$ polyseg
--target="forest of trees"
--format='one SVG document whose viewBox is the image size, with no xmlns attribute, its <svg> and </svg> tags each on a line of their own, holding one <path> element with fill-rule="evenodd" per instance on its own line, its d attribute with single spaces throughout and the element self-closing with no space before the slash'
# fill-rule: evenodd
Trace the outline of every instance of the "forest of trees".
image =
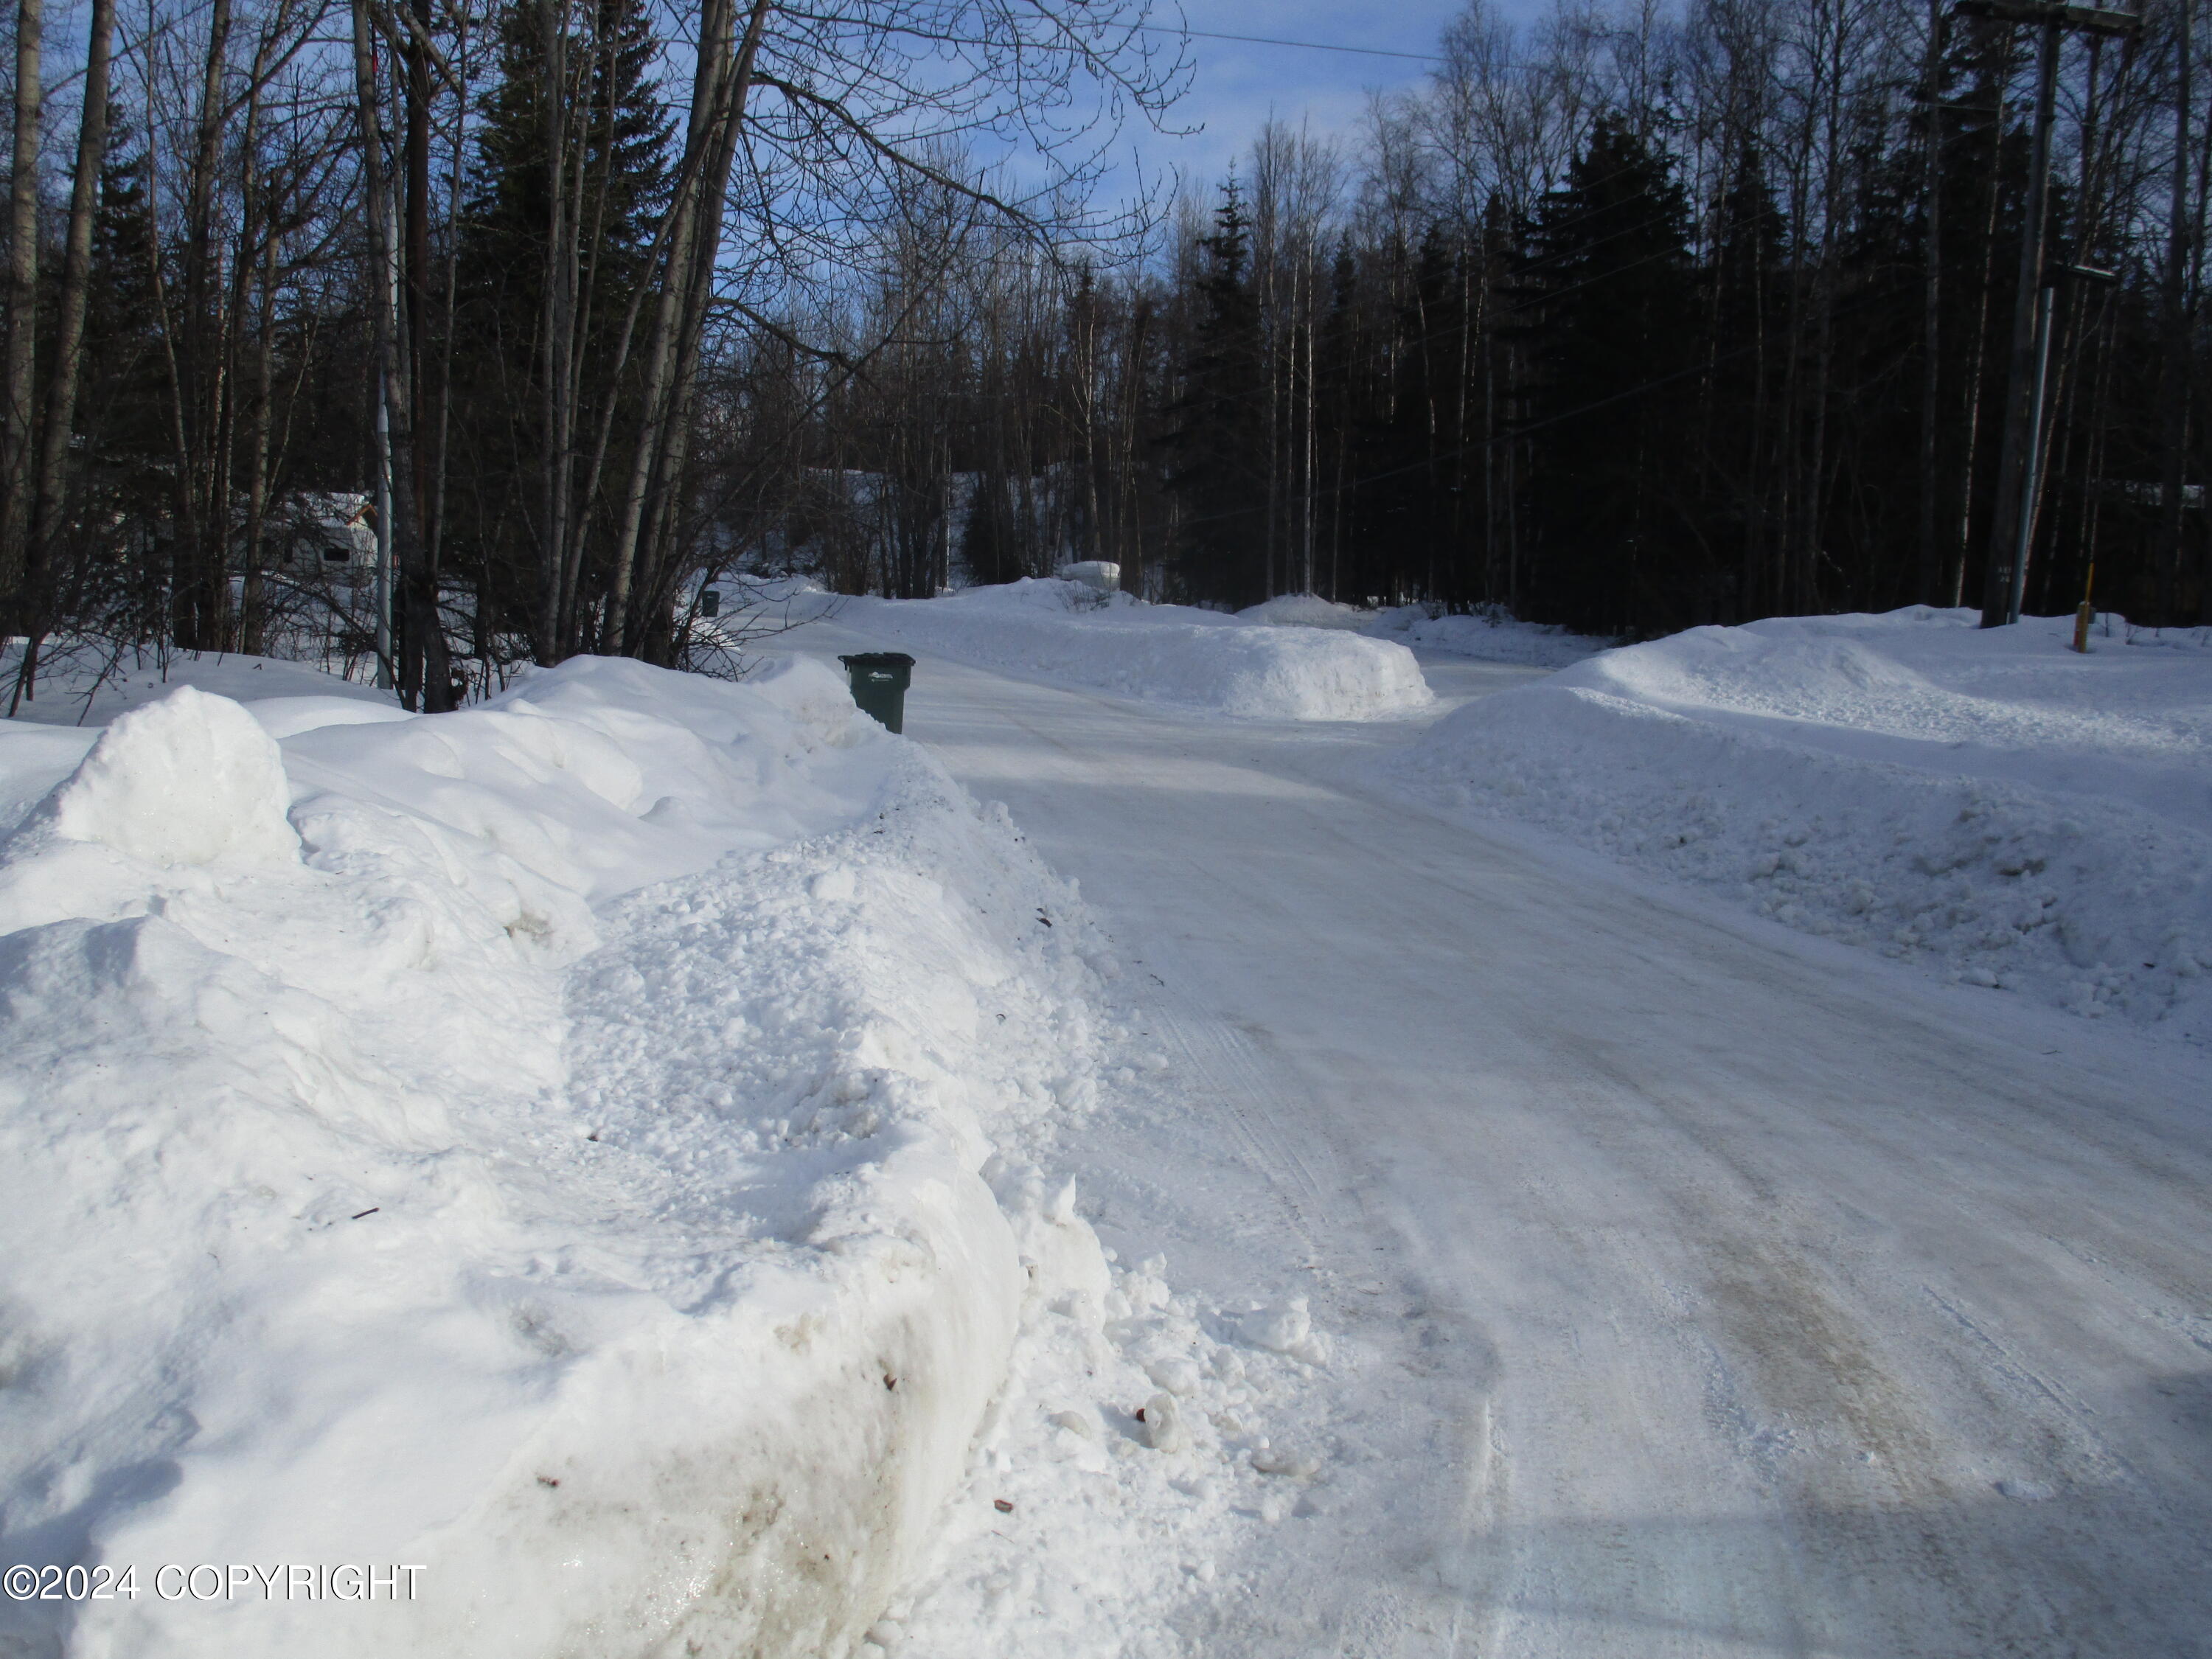
<svg viewBox="0 0 2212 1659">
<path fill-rule="evenodd" d="M 1235 606 L 1285 591 L 1510 611 L 1601 634 L 1646 635 L 1772 614 L 1984 604 L 1993 543 L 2029 177 L 2037 30 L 1900 0 L 1719 0 L 1559 5 L 1540 25 L 1516 30 L 1472 0 L 1423 91 L 1376 100 L 1356 143 L 1269 125 L 1231 177 L 1182 201 L 1156 259 L 1113 275 L 1037 276 L 1053 299 L 1009 304 L 1001 273 L 969 276 L 976 347 L 943 366 L 943 390 L 974 399 L 947 465 L 978 470 L 989 530 L 967 519 L 970 574 L 1009 574 L 1006 546 L 1027 547 L 1032 572 L 1067 551 L 1118 559 L 1148 592 Z M 2047 238 L 2054 306 L 2025 609 L 2072 611 L 2096 562 L 2096 599 L 2147 624 L 2212 622 L 2201 497 L 2206 448 L 2203 247 L 2212 129 L 2188 3 L 2149 0 L 2132 35 L 2069 34 L 2057 62 Z M 1055 520 L 1022 538 L 994 527 L 1001 501 L 1033 499 L 1045 479 Z"/>
<path fill-rule="evenodd" d="M 1770 614 L 1982 603 L 1997 522 L 2027 194 L 2037 30 L 1931 0 L 1567 0 L 1523 27 L 1469 0 L 1417 91 L 1376 98 L 1355 136 L 1267 125 L 1228 176 L 1125 201 L 1108 168 L 1117 126 L 1174 123 L 1184 43 L 1130 0 L 152 0 L 17 3 L 0 448 L 0 614 L 13 698 L 38 696 L 40 665 L 180 648 L 311 655 L 386 677 L 410 707 L 439 708 L 503 684 L 515 665 L 595 650 L 708 668 L 729 629 L 700 626 L 700 596 L 775 574 L 905 597 L 1103 557 L 1147 595 L 1236 606 L 1286 592 L 1510 612 L 1603 634 L 1645 635 Z M 2095 564 L 2096 601 L 2154 625 L 2212 620 L 2202 498 L 2208 422 L 2203 264 L 2212 125 L 2197 0 L 2145 0 L 2134 32 L 2064 38 L 2052 135 L 2051 351 L 2025 608 L 2070 611 Z M 357 550 L 381 537 L 389 582 Z"/>
<path fill-rule="evenodd" d="M 813 495 L 822 411 L 911 347 L 952 246 L 984 229 L 1040 251 L 1126 246 L 1122 220 L 1091 211 L 1104 141 L 1170 105 L 1182 73 L 1177 40 L 1144 28 L 1134 0 L 150 0 L 142 8 L 14 6 L 13 143 L 0 416 L 0 639 L 9 639 L 8 708 L 38 695 L 42 665 L 98 668 L 149 648 L 307 655 L 391 683 L 409 707 L 437 709 L 504 683 L 514 665 L 596 651 L 710 668 L 729 631 L 692 626 L 701 580 L 756 559 Z"/>
</svg>

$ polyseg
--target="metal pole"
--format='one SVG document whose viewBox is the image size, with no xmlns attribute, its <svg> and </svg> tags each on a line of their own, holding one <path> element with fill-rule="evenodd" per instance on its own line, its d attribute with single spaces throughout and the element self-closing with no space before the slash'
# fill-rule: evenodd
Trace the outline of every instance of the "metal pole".
<svg viewBox="0 0 2212 1659">
<path fill-rule="evenodd" d="M 388 412 L 380 374 L 374 419 L 378 454 L 376 480 L 376 547 L 373 600 L 375 623 L 376 686 L 380 690 L 393 690 L 392 638 L 392 484 Z"/>
<path fill-rule="evenodd" d="M 2025 482 L 2033 471 L 2032 455 L 2038 436 L 2030 405 L 2035 396 L 2038 295 L 2045 272 L 2051 141 L 2061 25 L 2055 14 L 2042 22 L 2039 51 L 2037 90 L 2026 221 L 2023 227 L 2014 318 L 2011 372 L 1990 546 L 1981 627 L 2002 626 L 2018 617 L 2019 602 L 2015 582 L 2024 534 Z"/>
<path fill-rule="evenodd" d="M 2037 307 L 2034 374 L 2028 420 L 2029 438 L 2025 456 L 2017 535 L 2012 555 L 2006 623 L 2015 623 L 2021 620 L 2031 545 L 2035 527 L 2044 443 L 2044 415 L 2047 390 L 2049 359 L 2056 289 L 2048 281 L 2039 290 Z"/>
<path fill-rule="evenodd" d="M 2163 335 L 2160 365 L 2162 431 L 2159 602 L 2166 622 L 2175 621 L 2184 549 L 2184 488 L 2189 402 L 2189 315 L 2186 303 L 2190 247 L 2189 179 L 2191 99 L 2191 8 L 2189 0 L 2181 0 L 2178 9 L 2176 87 L 2172 188 L 2166 267 L 2162 285 Z"/>
</svg>

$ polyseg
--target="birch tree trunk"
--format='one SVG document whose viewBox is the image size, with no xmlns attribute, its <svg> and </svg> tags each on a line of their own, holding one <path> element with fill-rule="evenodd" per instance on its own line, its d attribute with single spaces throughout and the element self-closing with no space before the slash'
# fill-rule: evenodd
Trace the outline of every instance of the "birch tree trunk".
<svg viewBox="0 0 2212 1659">
<path fill-rule="evenodd" d="M 196 138 L 186 185 L 183 296 L 179 313 L 172 319 L 176 344 L 172 386 L 179 449 L 175 483 L 177 505 L 172 584 L 174 629 L 179 646 L 221 650 L 228 644 L 228 585 L 223 555 L 225 496 L 217 434 L 224 386 L 216 299 L 213 204 L 220 155 L 225 70 L 232 20 L 231 0 L 213 0 L 196 123 Z"/>
<path fill-rule="evenodd" d="M 574 333 L 572 239 L 568 210 L 566 103 L 568 95 L 566 6 L 559 0 L 540 0 L 541 51 L 544 67 L 544 99 L 549 215 L 544 292 L 541 323 L 541 507 L 538 605 L 532 649 L 540 664 L 557 663 L 563 653 L 561 630 L 562 580 L 567 569 L 568 419 L 573 411 L 563 392 L 569 384 Z"/>
<path fill-rule="evenodd" d="M 34 693 L 40 640 L 51 623 L 50 571 L 64 519 L 66 471 L 74 422 L 89 287 L 92 234 L 106 149 L 114 0 L 94 0 L 89 26 L 83 97 L 46 408 L 40 442 L 34 505 L 24 547 L 22 630 L 28 638 L 18 681 L 26 699 Z"/>
<path fill-rule="evenodd" d="M 411 0 L 415 25 L 405 35 L 403 259 L 404 310 L 404 374 L 409 410 L 404 429 L 410 474 L 407 535 L 394 544 L 406 550 L 400 568 L 403 622 L 401 678 L 404 696 L 411 690 L 426 712 L 445 712 L 455 705 L 440 601 L 439 527 L 433 514 L 444 457 L 423 441 L 424 433 L 442 431 L 429 410 L 433 263 L 428 230 L 430 198 L 429 144 L 433 88 L 428 46 L 431 14 L 428 0 Z"/>
<path fill-rule="evenodd" d="M 677 211 L 685 215 L 670 249 L 667 276 L 660 294 L 644 396 L 646 419 L 615 544 L 609 605 L 611 619 L 619 619 L 623 651 L 635 653 L 651 630 L 638 599 L 655 600 L 661 561 L 675 527 L 671 495 L 679 490 L 688 447 L 687 424 L 714 262 L 719 251 L 725 198 L 754 61 L 774 0 L 752 0 L 742 41 L 731 56 L 733 16 L 729 0 L 711 0 L 702 32 L 691 127 L 687 137 L 687 170 L 696 173 Z M 705 165 L 690 168 L 694 138 Z M 640 547 L 648 568 L 639 580 Z"/>
<path fill-rule="evenodd" d="M 392 507 L 388 540 L 394 565 L 403 575 L 420 564 L 415 538 L 420 520 L 416 501 L 410 405 L 396 303 L 398 249 L 384 153 L 380 91 L 369 7 L 374 0 L 353 0 L 354 55 L 362 170 L 374 270 L 370 286 L 378 397 L 384 416 L 379 458 L 392 482 Z M 421 707 L 424 642 L 420 636 L 422 621 L 403 608 L 399 683 L 403 704 L 412 711 Z"/>
<path fill-rule="evenodd" d="M 0 605 L 8 614 L 0 617 L 0 636 L 28 627 L 27 551 L 34 469 L 33 423 L 37 331 L 39 168 L 42 106 L 42 0 L 18 0 L 14 145 L 11 176 L 11 217 L 4 372 L 0 370 Z"/>
<path fill-rule="evenodd" d="M 719 143 L 717 115 L 722 102 L 733 20 L 732 0 L 707 0 L 702 22 L 692 103 L 688 119 L 683 179 L 672 207 L 665 270 L 656 304 L 653 331 L 646 358 L 642 422 L 616 532 L 610 577 L 607 632 L 615 650 L 628 646 L 631 592 L 647 495 L 660 458 L 678 330 L 684 305 L 683 287 L 692 267 L 701 178 Z M 749 46 L 765 15 L 767 0 L 760 0 L 748 29 Z"/>
<path fill-rule="evenodd" d="M 240 610 L 240 650 L 250 655 L 263 655 L 265 647 L 266 606 L 264 538 L 269 507 L 274 406 L 273 385 L 274 316 L 279 237 L 264 203 L 258 255 L 253 261 L 256 275 L 255 330 L 252 347 L 252 382 L 250 415 L 246 514 L 242 543 L 245 565 Z"/>
</svg>

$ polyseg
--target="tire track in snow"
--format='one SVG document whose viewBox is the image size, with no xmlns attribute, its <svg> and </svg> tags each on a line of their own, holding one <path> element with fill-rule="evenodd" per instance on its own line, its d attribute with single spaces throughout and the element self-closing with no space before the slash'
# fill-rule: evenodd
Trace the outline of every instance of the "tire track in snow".
<svg viewBox="0 0 2212 1659">
<path fill-rule="evenodd" d="M 1207 938 L 1186 938 L 1178 918 L 1150 916 L 1128 882 L 1097 874 L 1096 855 L 1189 844 L 1193 854 L 1176 881 L 1214 884 L 1220 854 L 1194 823 L 1218 799 L 1305 815 L 1336 799 L 1334 788 L 1207 759 L 1212 729 L 1084 693 L 1011 685 L 1000 678 L 933 661 L 918 678 L 908 730 L 933 746 L 979 799 L 1006 799 L 1018 824 L 1063 872 L 1078 874 L 1126 969 L 1115 1015 L 1169 1062 L 1121 1090 L 1139 1109 L 1124 1130 L 1093 1138 L 1094 1191 L 1113 1192 L 1106 1227 L 1126 1208 L 1144 1235 L 1169 1211 L 1181 1222 L 1187 1267 L 1226 1290 L 1310 1291 L 1316 1326 L 1337 1340 L 1336 1358 L 1315 1379 L 1307 1444 L 1325 1453 L 1326 1473 L 1265 1550 L 1228 1573 L 1244 1585 L 1184 1634 L 1200 1650 L 1224 1659 L 1334 1653 L 1376 1659 L 1433 1659 L 1447 1644 L 1468 1576 L 1459 1541 L 1492 1506 L 1495 1427 L 1487 1408 L 1488 1343 L 1405 1267 L 1407 1228 L 1360 1133 L 1321 1098 L 1338 1080 L 1299 1052 L 1292 1033 L 1218 1013 L 1224 998 L 1207 968 L 1224 943 L 1218 909 L 1207 915 Z M 1294 919 L 1299 894 L 1239 884 L 1222 900 L 1255 904 L 1273 927 Z M 1154 744 L 1174 754 L 1190 782 L 1163 792 Z"/>
<path fill-rule="evenodd" d="M 932 665 L 913 726 L 979 790 L 1009 796 L 1050 855 L 1158 968 L 1162 1002 L 1194 1030 L 1176 1055 L 1243 1115 L 1202 1149 L 1218 1167 L 1243 1158 L 1330 1265 L 1357 1262 L 1346 1301 L 1378 1304 L 1362 1329 L 1404 1386 L 1358 1401 L 1370 1419 L 1426 1413 L 1425 1462 L 1400 1464 L 1413 1498 L 1371 1486 L 1360 1547 L 1322 1548 L 1318 1533 L 1283 1587 L 1287 1613 L 1224 1627 L 1211 1653 L 1717 1656 L 1747 1651 L 1850 1656 L 2205 1654 L 2212 1379 L 2190 1319 L 2212 1281 L 2202 1203 L 2211 1176 L 2201 1086 L 2097 1031 L 2069 1032 L 2059 1059 L 2042 1032 L 1915 975 L 1692 899 L 1670 894 L 1531 836 L 1456 827 L 1376 798 L 1356 775 L 1388 734 L 1180 722 L 1145 710 Z M 2062 1413 L 2023 1407 L 1990 1357 L 1926 1299 L 1935 1285 L 2029 1364 L 2095 1413 L 2142 1480 L 2100 1474 Z M 1164 1187 L 1182 1182 L 1199 1237 L 1223 1235 L 1211 1176 L 1188 1182 L 1150 1147 Z M 1361 1295 L 1364 1266 L 1387 1259 L 1417 1297 L 1412 1320 Z M 1389 1580 L 1396 1599 L 1379 1626 L 1367 1584 Z M 1426 1557 L 1413 1560 L 1407 1535 L 1425 1527 Z"/>
<path fill-rule="evenodd" d="M 1252 1040 L 1217 1018 L 1188 1018 L 1164 1002 L 1146 1011 L 1153 1037 L 1169 1048 L 1199 1085 L 1191 1092 L 1224 1109 L 1249 1152 L 1250 1159 L 1283 1207 L 1310 1266 L 1316 1260 L 1322 1226 L 1333 1220 L 1328 1199 L 1308 1164 L 1291 1144 L 1264 1103 L 1270 1091 L 1296 1084 L 1265 1077 Z"/>
</svg>

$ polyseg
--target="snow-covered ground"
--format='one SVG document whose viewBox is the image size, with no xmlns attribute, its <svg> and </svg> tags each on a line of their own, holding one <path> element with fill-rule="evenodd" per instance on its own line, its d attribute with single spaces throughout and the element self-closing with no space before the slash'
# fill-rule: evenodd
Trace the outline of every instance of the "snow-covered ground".
<svg viewBox="0 0 2212 1659">
<path fill-rule="evenodd" d="M 995 675 L 924 653 L 907 724 L 979 796 L 1002 798 L 1053 865 L 1075 877 L 1125 966 L 1115 1018 L 1157 1042 L 1168 1062 L 1156 1121 L 1101 1115 L 1064 1142 L 1085 1184 L 1079 1206 L 1110 1243 L 1133 1224 L 1198 1293 L 1302 1291 L 1333 1345 L 1297 1442 L 1317 1465 L 1299 1502 L 1215 1560 L 1218 1595 L 1164 1620 L 1207 1655 L 1681 1659 L 1774 1653 L 1923 1656 L 2202 1654 L 2212 1618 L 2206 1309 L 2212 1308 L 2212 1120 L 2199 1054 L 2120 1020 L 2075 1020 L 1784 927 L 1524 826 L 1410 809 L 1371 769 L 1407 736 L 1401 725 L 1233 722 Z M 1534 671 L 1437 655 L 1424 664 L 1447 703 L 1541 681 Z M 840 627 L 786 642 L 830 657 L 871 641 Z M 1052 1652 L 1009 1638 L 919 1652 Z M 1505 690 L 1454 717 L 1472 725 L 1521 694 Z"/>
<path fill-rule="evenodd" d="M 1238 616 L 1178 606 L 1147 605 L 1120 593 L 1105 599 L 1077 582 L 1030 579 L 1006 586 L 969 588 L 937 599 L 896 601 L 862 599 L 841 601 L 840 618 L 858 630 L 982 665 L 1152 701 L 1242 717 L 1353 721 L 1425 712 L 1433 702 L 1415 659 L 1401 646 L 1339 631 L 1255 626 Z"/>
<path fill-rule="evenodd" d="M 2017 992 L 2094 1018 L 2112 1014 L 2202 1042 L 2212 1035 L 2212 647 L 2202 635 L 2100 631 L 2087 656 L 2070 651 L 2071 618 L 2029 619 L 2014 629 L 1980 630 L 1974 612 L 1915 609 L 1885 615 L 1771 619 L 1739 628 L 1707 628 L 1607 653 L 1441 720 L 1392 771 L 1431 804 L 1526 822 L 1670 879 L 1696 883 L 1790 926 L 1933 966 L 1953 981 Z"/>
<path fill-rule="evenodd" d="M 1285 594 L 1237 613 L 1244 619 L 1273 626 L 1346 630 L 1427 651 L 1445 653 L 1485 661 L 1551 668 L 1565 666 L 1610 647 L 1611 641 L 1575 635 L 1559 627 L 1521 622 L 1497 606 L 1475 613 L 1440 613 L 1428 605 L 1415 604 L 1370 611 L 1332 601 L 1312 594 Z"/>
<path fill-rule="evenodd" d="M 934 599 L 901 601 L 800 593 L 787 603 L 794 618 L 831 607 L 844 623 L 871 635 L 1014 674 L 1196 710 L 1264 719 L 1324 720 L 1395 719 L 1426 714 L 1435 704 L 1409 647 L 1516 665 L 1560 667 L 1605 650 L 1609 643 L 1503 615 L 1436 615 L 1419 604 L 1370 611 L 1305 594 L 1285 594 L 1234 613 L 1142 602 L 1125 594 L 1102 595 L 1077 581 L 1026 578 L 1012 584 L 962 589 Z"/>
<path fill-rule="evenodd" d="M 1398 641 L 1410 647 L 1487 661 L 1549 668 L 1565 667 L 1610 647 L 1610 640 L 1577 635 L 1555 626 L 1522 622 L 1500 611 L 1431 615 L 1427 606 L 1416 605 L 1388 609 L 1377 614 L 1368 629 L 1376 638 Z"/>
<path fill-rule="evenodd" d="M 241 703 L 175 683 L 104 730 L 0 725 L 0 1562 L 137 1567 L 132 1597 L 0 1602 L 0 1651 L 141 1655 L 687 1653 L 828 1655 L 939 1628 L 953 1650 L 1006 1600 L 986 1532 L 1024 1528 L 1017 1569 L 1036 1576 L 1039 1534 L 1092 1565 L 1019 1629 L 1066 1627 L 1065 1652 L 1134 1652 L 1273 1483 L 1263 1422 L 1326 1351 L 1298 1307 L 1229 1321 L 1171 1290 L 1156 1261 L 1111 1266 L 1052 1162 L 1060 1129 L 1096 1109 L 1100 1073 L 1133 1039 L 1093 1013 L 1108 960 L 1077 896 L 925 753 L 856 714 L 835 670 L 787 659 L 739 687 L 581 659 L 471 712 L 429 718 L 323 694 Z M 266 1577 L 205 1601 L 162 1566 L 312 1567 L 420 1565 L 413 1599 L 343 1609 Z"/>
<path fill-rule="evenodd" d="M 1725 848 L 1786 820 L 1771 869 L 1824 903 L 1820 862 L 1952 836 L 1967 802 L 1912 793 L 1980 789 L 2024 839 L 2135 832 L 2079 857 L 2085 882 L 2118 860 L 2187 896 L 2188 849 L 2203 832 L 2204 653 L 2108 641 L 2082 665 L 2033 628 L 1982 636 L 1942 615 L 1773 623 L 1619 651 L 1562 673 L 1422 647 L 1443 717 L 1410 748 L 1412 716 L 1221 719 L 1242 640 L 1382 647 L 1324 617 L 1120 619 L 1005 592 L 901 605 L 857 604 L 770 645 L 775 661 L 740 686 L 580 660 L 462 714 L 410 719 L 343 692 L 239 703 L 173 689 L 100 731 L 0 726 L 0 1562 L 424 1564 L 417 1600 L 381 1608 L 227 1596 L 0 1605 L 0 1654 L 818 1654 L 1298 1656 L 2136 1654 L 2203 1651 L 2212 1137 L 2198 1051 L 2148 1037 L 2187 1028 L 2193 980 L 2141 978 L 2100 999 L 2130 1018 L 2075 1021 L 1765 917 L 1646 848 L 1692 784 Z M 902 743 L 854 714 L 836 656 L 895 643 L 920 655 Z M 1966 887 L 2050 878 L 2056 860 L 2008 875 L 1967 817 Z M 1189 696 L 1147 702 L 1115 674 L 1155 647 Z M 2107 884 L 2125 941 L 2149 910 Z"/>
<path fill-rule="evenodd" d="M 1376 613 L 1309 593 L 1281 594 L 1236 613 L 1247 621 L 1278 627 L 1307 627 L 1359 632 L 1368 630 L 1376 621 Z"/>
<path fill-rule="evenodd" d="M 101 726 L 122 712 L 161 698 L 183 684 L 242 702 L 289 699 L 298 716 L 302 698 L 334 698 L 389 708 L 392 696 L 306 663 L 240 654 L 126 649 L 113 654 L 86 647 L 55 661 L 50 657 L 33 686 L 33 697 L 18 706 L 15 720 L 41 724 Z M 20 642 L 0 647 L 0 713 L 4 713 L 21 659 Z"/>
</svg>

